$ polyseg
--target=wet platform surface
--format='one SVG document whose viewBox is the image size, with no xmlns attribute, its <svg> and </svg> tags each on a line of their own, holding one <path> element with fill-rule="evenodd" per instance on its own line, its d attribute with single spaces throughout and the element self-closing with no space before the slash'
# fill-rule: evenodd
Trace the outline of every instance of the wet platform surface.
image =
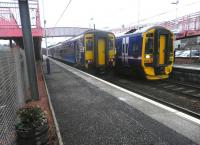
<svg viewBox="0 0 200 145">
<path fill-rule="evenodd" d="M 199 65 L 197 64 L 174 64 L 173 67 L 175 68 L 184 69 L 191 70 L 195 70 L 200 71 L 200 63 Z"/>
<path fill-rule="evenodd" d="M 104 82 L 99 80 L 56 61 L 51 62 L 51 74 L 47 75 L 45 72 L 45 77 L 50 95 L 51 99 L 59 126 L 63 142 L 66 145 L 135 145 L 173 145 L 182 144 L 180 145 L 200 144 L 200 127 L 199 120 L 194 121 L 180 115 L 181 113 L 170 108 L 165 109 L 159 104 L 155 105 L 144 99 L 139 98 L 139 95 L 130 93 Z M 45 64 L 44 69 L 45 71 Z"/>
</svg>

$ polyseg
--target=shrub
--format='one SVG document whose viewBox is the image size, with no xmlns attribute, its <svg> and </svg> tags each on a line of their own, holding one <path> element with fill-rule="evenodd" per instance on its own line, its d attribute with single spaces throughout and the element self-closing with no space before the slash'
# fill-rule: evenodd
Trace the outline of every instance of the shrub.
<svg viewBox="0 0 200 145">
<path fill-rule="evenodd" d="M 29 106 L 28 107 L 24 107 L 19 109 L 17 112 L 17 120 L 16 129 L 20 130 L 24 130 L 35 129 L 40 127 L 47 123 L 47 117 L 45 113 L 40 107 L 36 106 L 37 107 Z"/>
</svg>

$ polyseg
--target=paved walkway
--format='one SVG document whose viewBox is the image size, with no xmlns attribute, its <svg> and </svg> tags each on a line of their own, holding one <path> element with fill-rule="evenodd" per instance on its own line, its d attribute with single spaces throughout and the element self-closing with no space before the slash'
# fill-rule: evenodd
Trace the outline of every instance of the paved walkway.
<svg viewBox="0 0 200 145">
<path fill-rule="evenodd" d="M 118 89 L 107 86 L 106 84 L 100 83 L 87 76 L 86 79 L 81 78 L 75 70 L 67 70 L 51 62 L 51 74 L 49 75 L 45 74 L 47 84 L 54 109 L 61 133 L 64 145 L 190 145 L 197 144 L 193 141 L 200 143 L 200 128 L 199 124 L 189 126 L 188 124 L 193 124 L 184 119 L 180 120 L 180 117 L 173 117 L 174 113 L 167 113 L 163 110 L 143 102 L 139 99 L 135 98 L 127 104 L 124 97 L 134 98 L 124 93 L 120 93 Z M 170 124 L 175 124 L 174 127 L 176 130 L 166 126 L 174 126 Z M 143 112 L 151 111 L 149 116 Z M 164 123 L 160 123 L 158 120 L 163 120 Z M 167 119 L 162 116 L 169 116 Z M 88 82 L 93 80 L 93 84 Z M 171 120 L 170 116 L 175 119 Z M 122 96 L 119 98 L 115 97 L 117 96 Z"/>
</svg>

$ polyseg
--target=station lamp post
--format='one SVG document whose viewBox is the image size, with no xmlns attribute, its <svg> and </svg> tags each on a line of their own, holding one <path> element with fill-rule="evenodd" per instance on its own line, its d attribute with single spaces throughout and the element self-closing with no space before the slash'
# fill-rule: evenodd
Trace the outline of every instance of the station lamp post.
<svg viewBox="0 0 200 145">
<path fill-rule="evenodd" d="M 138 12 L 137 13 L 138 17 L 137 15 L 138 19 L 138 30 L 140 28 L 139 24 L 140 26 L 140 0 L 138 0 Z"/>
<path fill-rule="evenodd" d="M 90 18 L 90 26 L 92 29 L 92 26 L 94 30 L 95 28 L 94 18 Z"/>
<path fill-rule="evenodd" d="M 46 54 L 48 57 L 48 51 L 47 46 L 48 48 L 47 43 L 47 32 L 46 25 L 45 12 L 44 4 L 44 0 L 42 0 L 42 4 L 43 14 L 44 24 L 44 28 L 45 42 Z"/>
<path fill-rule="evenodd" d="M 48 57 L 48 51 L 47 46 L 48 48 L 47 41 L 47 36 L 46 32 L 47 34 L 46 25 L 46 20 L 44 20 L 44 26 L 45 38 L 45 42 L 46 54 Z"/>
<path fill-rule="evenodd" d="M 175 26 L 176 30 L 177 28 L 178 22 L 177 24 L 178 20 L 177 22 L 177 12 L 178 8 L 179 0 L 175 1 L 177 2 L 173 2 L 170 4 L 176 5 L 176 13 Z"/>
</svg>

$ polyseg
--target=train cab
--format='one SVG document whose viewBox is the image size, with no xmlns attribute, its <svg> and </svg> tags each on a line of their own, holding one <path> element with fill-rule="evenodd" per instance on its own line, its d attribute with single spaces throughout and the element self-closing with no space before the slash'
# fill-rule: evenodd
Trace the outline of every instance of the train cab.
<svg viewBox="0 0 200 145">
<path fill-rule="evenodd" d="M 168 78 L 170 73 L 172 72 L 172 68 L 174 56 L 173 49 L 173 33 L 167 29 L 163 27 L 159 26 L 154 26 L 152 27 L 148 27 L 137 30 L 131 33 L 125 34 L 117 37 L 116 40 L 116 68 L 115 70 L 119 71 L 119 70 L 124 73 L 129 73 L 136 74 L 136 76 L 144 77 L 149 80 L 153 80 L 164 79 Z"/>
</svg>

